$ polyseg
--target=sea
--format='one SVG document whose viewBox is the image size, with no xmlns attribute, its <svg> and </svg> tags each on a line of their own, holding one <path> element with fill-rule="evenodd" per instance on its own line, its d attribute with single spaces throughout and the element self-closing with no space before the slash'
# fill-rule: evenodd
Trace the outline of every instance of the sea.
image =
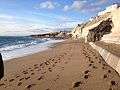
<svg viewBox="0 0 120 90">
<path fill-rule="evenodd" d="M 29 36 L 0 36 L 0 53 L 2 54 L 3 60 L 11 60 L 11 59 L 25 56 L 39 52 L 43 51 L 47 49 L 52 45 L 55 43 L 64 41 L 62 40 L 56 40 L 48 38 L 41 39 L 39 38 L 33 38 Z"/>
</svg>

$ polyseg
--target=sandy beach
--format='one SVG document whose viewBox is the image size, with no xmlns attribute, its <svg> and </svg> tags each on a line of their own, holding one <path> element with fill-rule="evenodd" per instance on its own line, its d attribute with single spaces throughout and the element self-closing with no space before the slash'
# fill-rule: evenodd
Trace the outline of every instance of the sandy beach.
<svg viewBox="0 0 120 90">
<path fill-rule="evenodd" d="M 67 40 L 65 41 L 54 45 L 54 46 L 47 50 L 42 52 L 27 56 L 11 60 L 5 62 L 5 76 L 0 82 L 0 90 L 120 90 L 120 77 L 117 72 L 105 63 L 105 62 L 99 54 L 99 53 L 94 50 L 88 43 L 85 43 L 81 40 Z"/>
</svg>

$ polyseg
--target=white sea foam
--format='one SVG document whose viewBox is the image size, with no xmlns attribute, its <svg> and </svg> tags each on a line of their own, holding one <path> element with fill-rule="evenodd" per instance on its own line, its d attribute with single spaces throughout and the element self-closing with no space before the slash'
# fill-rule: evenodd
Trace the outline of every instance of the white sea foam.
<svg viewBox="0 0 120 90">
<path fill-rule="evenodd" d="M 9 60 L 15 58 L 21 57 L 36 53 L 44 50 L 48 49 L 48 47 L 55 43 L 64 41 L 62 40 L 51 40 L 41 43 L 37 44 L 34 42 L 31 43 L 35 43 L 27 47 L 19 46 L 11 46 L 5 49 L 8 49 L 6 50 L 8 51 L 4 51 L 2 52 L 3 60 Z M 14 49 L 14 50 L 12 49 L 17 47 L 19 47 L 19 49 Z M 7 50 L 11 50 L 12 51 L 9 51 Z M 23 48 L 20 48 L 21 47 Z"/>
</svg>

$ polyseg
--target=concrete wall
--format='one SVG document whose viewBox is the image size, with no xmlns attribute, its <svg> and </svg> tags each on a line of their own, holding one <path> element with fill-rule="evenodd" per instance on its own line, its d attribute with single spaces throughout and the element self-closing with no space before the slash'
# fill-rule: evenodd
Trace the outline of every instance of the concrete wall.
<svg viewBox="0 0 120 90">
<path fill-rule="evenodd" d="M 96 50 L 97 50 L 106 62 L 107 63 L 120 74 L 120 57 L 116 57 L 118 56 L 112 54 L 106 50 L 98 46 L 91 42 L 89 44 Z"/>
</svg>

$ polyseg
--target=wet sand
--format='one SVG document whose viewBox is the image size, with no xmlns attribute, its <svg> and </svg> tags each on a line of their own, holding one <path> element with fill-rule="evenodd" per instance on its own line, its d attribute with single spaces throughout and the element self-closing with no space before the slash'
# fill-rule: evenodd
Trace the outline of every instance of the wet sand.
<svg viewBox="0 0 120 90">
<path fill-rule="evenodd" d="M 83 41 L 77 40 L 68 40 L 61 43 L 59 43 L 55 45 L 51 48 L 45 51 L 31 55 L 11 60 L 5 62 L 5 76 L 0 82 L 0 90 L 120 90 L 120 77 L 117 72 L 105 63 L 105 62 L 99 54 L 99 53 L 94 50 L 89 44 L 85 44 Z"/>
</svg>

